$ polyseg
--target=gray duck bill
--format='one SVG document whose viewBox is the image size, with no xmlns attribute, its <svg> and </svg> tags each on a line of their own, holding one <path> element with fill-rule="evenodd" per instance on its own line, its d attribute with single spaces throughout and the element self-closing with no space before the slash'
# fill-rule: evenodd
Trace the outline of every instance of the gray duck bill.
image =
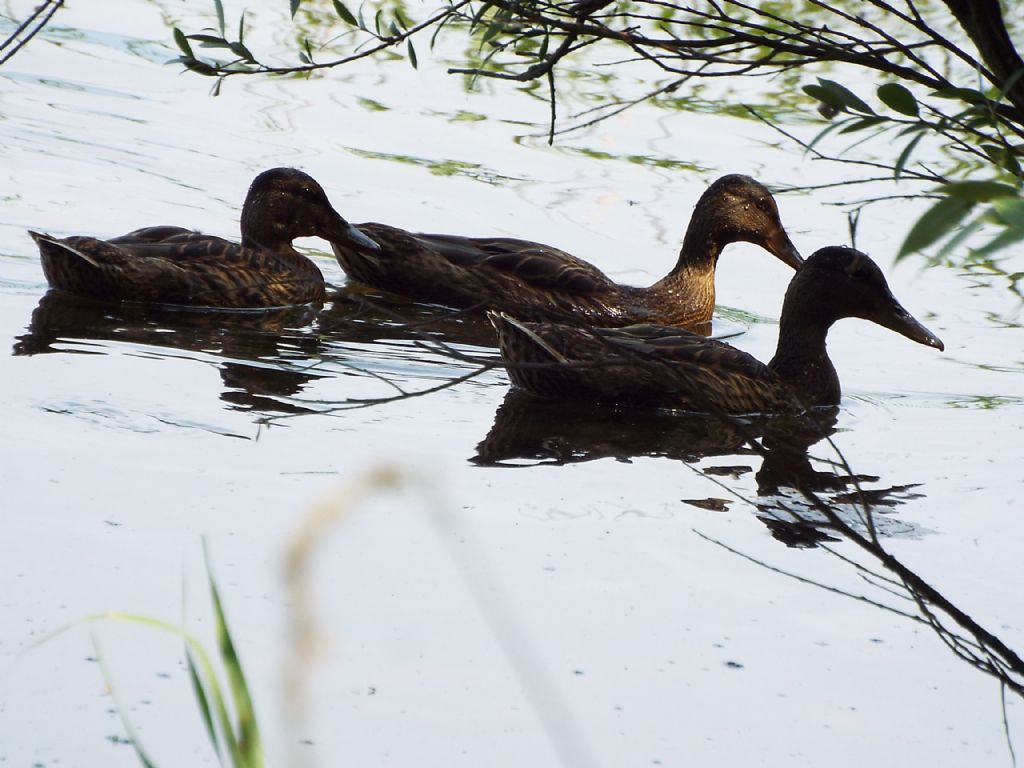
<svg viewBox="0 0 1024 768">
<path fill-rule="evenodd" d="M 900 305 L 894 302 L 881 317 L 873 318 L 877 323 L 906 337 L 918 343 L 944 351 L 944 343 Z"/>
</svg>

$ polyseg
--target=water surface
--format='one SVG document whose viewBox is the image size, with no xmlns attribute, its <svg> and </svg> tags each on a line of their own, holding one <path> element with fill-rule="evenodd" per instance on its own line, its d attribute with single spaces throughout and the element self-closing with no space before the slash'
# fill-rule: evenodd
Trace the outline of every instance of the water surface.
<svg viewBox="0 0 1024 768">
<path fill-rule="evenodd" d="M 192 30 L 211 23 L 203 8 L 120 1 L 60 11 L 55 26 L 0 70 L 0 302 L 4 423 L 0 467 L 4 495 L 2 660 L 9 668 L 0 705 L 0 758 L 12 765 L 135 765 L 84 628 L 33 649 L 46 632 L 93 611 L 120 608 L 173 618 L 182 615 L 182 573 L 188 583 L 187 622 L 202 633 L 211 616 L 202 596 L 200 536 L 207 537 L 273 758 L 280 764 L 509 765 L 613 765 L 1011 765 L 1006 730 L 1020 750 L 1024 709 L 1008 695 L 1005 730 L 998 684 L 955 656 L 927 625 L 822 588 L 831 587 L 915 614 L 907 594 L 854 567 L 879 566 L 777 482 L 779 466 L 801 466 L 854 529 L 866 530 L 850 495 L 855 475 L 877 505 L 875 523 L 885 547 L 1014 648 L 1024 649 L 1020 571 L 1024 345 L 1019 298 L 991 273 L 891 262 L 918 204 L 900 201 L 866 210 L 857 241 L 885 267 L 897 297 L 947 343 L 944 355 L 862 322 L 844 321 L 829 336 L 846 395 L 828 431 L 853 470 L 832 466 L 833 449 L 798 425 L 750 423 L 767 445 L 800 447 L 764 458 L 744 448 L 742 435 L 712 420 L 676 414 L 546 406 L 516 396 L 496 369 L 443 388 L 475 367 L 460 357 L 494 354 L 482 322 L 351 291 L 323 242 L 303 241 L 337 292 L 322 310 L 233 317 L 105 305 L 48 293 L 27 229 L 112 236 L 148 224 L 178 224 L 233 237 L 244 192 L 255 173 L 271 165 L 296 165 L 318 177 L 345 218 L 463 234 L 528 236 L 582 255 L 625 282 L 652 282 L 669 269 L 693 204 L 709 180 L 738 170 L 777 184 L 841 179 L 846 170 L 810 161 L 753 121 L 640 107 L 549 147 L 539 137 L 548 107 L 542 99 L 487 84 L 471 95 L 423 51 L 418 72 L 401 61 L 365 64 L 315 80 L 229 80 L 219 98 L 208 98 L 210 82 L 169 68 L 167 18 Z M 124 707 L 160 764 L 212 764 L 176 640 L 134 627 L 102 626 L 97 633 Z M 315 506 L 381 465 L 399 469 L 404 491 L 376 496 L 322 539 L 312 582 L 324 653 L 309 662 L 309 716 L 292 732 L 283 713 L 289 601 L 281 576 L 285 543 Z M 752 246 L 734 245 L 721 260 L 717 287 L 728 327 L 746 330 L 736 344 L 766 360 L 772 353 L 787 269 Z M 831 195 L 780 197 L 783 218 L 801 250 L 848 241 L 847 220 Z M 290 50 L 282 8 L 253 11 L 253 43 Z M 445 518 L 424 501 L 423 482 L 441 497 Z M 1001 269 L 1021 271 L 1019 253 Z"/>
</svg>

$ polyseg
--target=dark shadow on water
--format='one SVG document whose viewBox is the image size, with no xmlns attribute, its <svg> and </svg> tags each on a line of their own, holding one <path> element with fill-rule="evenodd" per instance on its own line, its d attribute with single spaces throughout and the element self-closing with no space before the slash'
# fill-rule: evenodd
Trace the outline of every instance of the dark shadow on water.
<svg viewBox="0 0 1024 768">
<path fill-rule="evenodd" d="M 219 397 L 229 408 L 283 416 L 325 412 L 339 403 L 302 402 L 295 399 L 311 382 L 345 373 L 359 375 L 365 351 L 351 346 L 393 341 L 403 346 L 401 363 L 417 366 L 425 365 L 434 348 L 454 349 L 462 345 L 494 347 L 494 331 L 483 316 L 453 314 L 450 310 L 411 303 L 378 303 L 373 295 L 345 289 L 335 293 L 327 307 L 302 306 L 255 312 L 227 312 L 92 300 L 52 289 L 40 299 L 23 334 L 17 337 L 12 351 L 17 357 L 44 354 L 107 354 L 111 342 L 143 346 L 206 361 L 216 365 L 224 387 Z M 383 384 L 387 384 L 386 376 L 370 373 Z"/>
<path fill-rule="evenodd" d="M 875 524 L 884 535 L 907 535 L 916 529 L 884 515 L 908 500 L 921 496 L 915 483 L 865 489 L 866 483 L 878 483 L 878 476 L 847 472 L 835 462 L 811 456 L 810 449 L 835 432 L 839 409 L 831 408 L 800 416 L 751 416 L 730 420 L 711 415 L 645 408 L 625 408 L 581 402 L 545 400 L 512 388 L 496 412 L 493 425 L 469 461 L 480 466 L 553 466 L 611 458 L 625 463 L 637 458 L 666 458 L 691 465 L 709 457 L 730 457 L 729 463 L 697 470 L 730 492 L 730 480 L 755 471 L 758 516 L 776 539 L 792 547 L 813 547 L 823 541 L 836 541 L 831 523 L 808 505 L 796 488 L 812 489 L 837 508 L 854 508 L 866 499 L 881 516 Z M 723 511 L 736 501 L 732 497 L 683 500 L 694 507 Z M 762 457 L 748 446 L 750 438 L 758 438 L 764 451 Z"/>
</svg>

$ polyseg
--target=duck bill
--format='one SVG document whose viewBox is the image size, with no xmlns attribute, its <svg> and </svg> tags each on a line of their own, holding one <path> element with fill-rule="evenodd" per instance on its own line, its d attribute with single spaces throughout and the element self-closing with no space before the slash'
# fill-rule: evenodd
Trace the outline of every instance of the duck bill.
<svg viewBox="0 0 1024 768">
<path fill-rule="evenodd" d="M 764 244 L 764 247 L 781 261 L 794 269 L 799 269 L 804 260 L 796 248 L 791 241 L 785 230 L 780 226 Z"/>
<path fill-rule="evenodd" d="M 333 242 L 340 242 L 375 252 L 381 251 L 381 246 L 357 227 L 344 220 L 339 215 L 336 220 L 332 223 L 330 235 L 327 239 Z"/>
<path fill-rule="evenodd" d="M 355 226 L 346 222 L 345 226 L 346 238 L 354 244 L 371 251 L 377 252 L 381 251 L 381 246 Z"/>
<path fill-rule="evenodd" d="M 893 299 L 892 304 L 883 311 L 871 319 L 875 322 L 916 342 L 943 351 L 944 343 Z"/>
</svg>

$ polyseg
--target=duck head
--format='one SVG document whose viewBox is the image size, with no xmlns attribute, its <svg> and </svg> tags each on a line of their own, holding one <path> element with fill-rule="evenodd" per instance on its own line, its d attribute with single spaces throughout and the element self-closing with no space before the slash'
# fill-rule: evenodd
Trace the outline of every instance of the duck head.
<svg viewBox="0 0 1024 768">
<path fill-rule="evenodd" d="M 880 268 L 865 254 L 855 249 L 841 246 L 830 246 L 818 250 L 808 258 L 792 281 L 786 295 L 782 314 L 801 315 L 801 322 L 808 322 L 811 318 L 827 327 L 843 317 L 856 317 L 872 321 L 919 343 L 943 350 L 943 342 L 905 310 L 892 293 Z M 799 313 L 786 313 L 786 305 L 796 303 L 803 305 Z"/>
<path fill-rule="evenodd" d="M 289 247 L 293 239 L 304 236 L 317 236 L 327 240 L 343 240 L 353 242 L 371 250 L 379 250 L 380 246 L 339 215 L 331 205 L 322 187 L 308 174 L 293 168 L 273 168 L 259 174 L 252 182 L 244 203 L 241 218 L 242 243 L 250 247 L 260 247 L 276 250 Z"/>
<path fill-rule="evenodd" d="M 743 241 L 761 246 L 786 264 L 797 270 L 804 261 L 783 227 L 775 200 L 767 188 L 749 176 L 732 174 L 717 179 L 700 198 L 695 208 L 686 240 L 691 241 L 691 235 L 697 240 L 690 245 L 697 248 L 710 246 L 715 256 L 729 243 Z M 684 251 L 688 246 L 684 240 Z"/>
</svg>

